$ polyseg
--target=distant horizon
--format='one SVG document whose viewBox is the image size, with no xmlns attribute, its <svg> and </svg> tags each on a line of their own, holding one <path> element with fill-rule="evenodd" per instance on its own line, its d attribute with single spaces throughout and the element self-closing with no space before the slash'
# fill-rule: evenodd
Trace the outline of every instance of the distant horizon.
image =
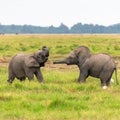
<svg viewBox="0 0 120 120">
<path fill-rule="evenodd" d="M 0 31 L 1 35 L 3 33 L 34 33 L 32 34 L 37 33 L 61 33 L 59 34 L 64 33 L 69 33 L 67 34 L 72 33 L 120 33 L 120 23 L 118 23 L 111 25 L 107 26 L 95 24 L 87 24 L 77 23 L 70 27 L 69 27 L 63 23 L 60 24 L 60 25 L 56 27 L 57 26 L 52 25 L 48 26 L 38 26 L 23 24 L 25 25 L 14 25 L 16 24 L 8 25 L 0 25 Z"/>
<path fill-rule="evenodd" d="M 60 24 L 56 26 L 51 24 L 52 25 L 42 26 L 44 25 L 40 25 L 26 24 L 13 24 L 15 23 L 11 24 L 4 24 L 0 23 L 0 25 L 11 25 L 22 26 L 26 25 L 30 26 L 43 27 L 50 27 L 51 26 L 58 27 L 62 24 L 68 27 L 69 28 L 70 28 L 75 25 L 81 23 L 83 25 L 87 24 L 90 25 L 91 25 L 91 24 L 95 26 L 96 25 L 108 27 L 109 26 L 120 24 L 120 22 L 118 23 L 116 23 L 108 25 L 99 24 L 91 23 L 86 23 L 78 22 L 74 24 L 70 27 L 65 24 L 62 22 Z"/>
</svg>

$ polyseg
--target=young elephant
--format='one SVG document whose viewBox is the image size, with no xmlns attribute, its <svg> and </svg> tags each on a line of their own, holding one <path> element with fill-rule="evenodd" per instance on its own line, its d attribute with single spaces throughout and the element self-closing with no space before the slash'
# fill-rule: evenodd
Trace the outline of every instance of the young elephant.
<svg viewBox="0 0 120 120">
<path fill-rule="evenodd" d="M 78 82 L 85 82 L 87 77 L 90 76 L 97 77 L 95 78 L 100 78 L 101 82 L 101 85 L 106 87 L 102 87 L 105 88 L 110 84 L 110 82 L 111 78 L 114 71 L 115 69 L 116 71 L 116 65 L 112 58 L 109 55 L 105 54 L 93 54 L 95 55 L 90 54 L 90 49 L 85 46 L 81 46 L 79 47 L 75 50 L 70 53 L 68 57 L 64 59 L 59 61 L 55 61 L 54 64 L 62 64 L 73 65 L 77 65 L 79 67 L 80 73 L 78 80 Z M 116 82 L 118 83 L 117 79 L 117 75 L 116 78 Z"/>
<path fill-rule="evenodd" d="M 10 62 L 9 65 L 8 72 L 9 70 L 9 76 L 7 81 L 10 83 L 12 83 L 15 78 L 15 77 L 21 81 L 25 80 L 26 78 L 26 77 L 30 80 L 32 80 L 34 78 L 34 74 L 35 74 L 39 82 L 42 82 L 43 81 L 43 77 L 41 71 L 40 72 L 40 67 L 44 66 L 45 63 L 48 59 L 49 55 L 49 51 L 47 47 L 45 45 L 44 47 L 43 45 L 42 50 L 40 50 L 32 54 L 28 55 L 22 54 L 18 54 L 13 57 Z"/>
</svg>

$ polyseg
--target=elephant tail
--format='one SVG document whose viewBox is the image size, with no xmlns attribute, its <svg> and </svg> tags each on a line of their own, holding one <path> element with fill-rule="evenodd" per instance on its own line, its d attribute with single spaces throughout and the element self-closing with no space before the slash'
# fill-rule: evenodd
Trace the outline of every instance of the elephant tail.
<svg viewBox="0 0 120 120">
<path fill-rule="evenodd" d="M 119 85 L 118 79 L 117 76 L 117 68 L 113 69 L 115 70 L 115 74 L 116 84 Z"/>
</svg>

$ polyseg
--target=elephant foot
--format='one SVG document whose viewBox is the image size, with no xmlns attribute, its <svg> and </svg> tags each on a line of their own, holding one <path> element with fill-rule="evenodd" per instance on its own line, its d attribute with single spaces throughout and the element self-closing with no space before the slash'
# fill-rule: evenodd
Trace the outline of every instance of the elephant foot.
<svg viewBox="0 0 120 120">
<path fill-rule="evenodd" d="M 85 80 L 78 80 L 78 83 L 85 83 Z"/>
<path fill-rule="evenodd" d="M 29 82 L 30 81 L 34 80 L 34 77 L 28 77 Z"/>
<path fill-rule="evenodd" d="M 26 77 L 20 77 L 19 80 L 21 81 L 25 81 Z"/>
<path fill-rule="evenodd" d="M 39 83 L 43 83 L 45 81 L 43 80 L 38 80 Z"/>
<path fill-rule="evenodd" d="M 12 80 L 10 79 L 8 79 L 7 82 L 11 84 L 12 84 Z"/>
</svg>

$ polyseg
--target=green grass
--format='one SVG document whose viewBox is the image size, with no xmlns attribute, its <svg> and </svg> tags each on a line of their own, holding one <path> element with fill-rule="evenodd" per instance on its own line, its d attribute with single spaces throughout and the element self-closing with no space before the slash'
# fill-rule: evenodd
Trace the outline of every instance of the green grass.
<svg viewBox="0 0 120 120">
<path fill-rule="evenodd" d="M 119 43 L 120 45 L 120 36 L 118 35 L 4 35 L 6 36 L 2 35 L 4 36 L 0 36 L 0 56 L 3 57 L 10 57 L 19 52 L 31 53 L 32 52 L 36 51 L 36 50 L 41 48 L 44 45 L 48 46 L 50 50 L 51 56 L 52 57 L 54 57 L 56 55 L 65 55 L 69 53 L 72 50 L 76 48 L 81 45 L 85 45 L 89 47 L 92 52 L 93 53 L 104 52 L 108 53 L 112 55 L 118 55 L 120 48 Z"/>
<path fill-rule="evenodd" d="M 75 48 L 80 45 L 85 45 L 89 47 L 92 53 L 105 52 L 110 54 L 115 57 L 119 57 L 120 55 L 119 47 L 120 39 L 120 35 L 5 35 L 0 37 L 0 56 L 6 60 L 9 61 L 11 57 L 15 54 L 21 52 L 30 53 L 36 51 L 44 45 L 48 46 L 50 49 L 50 63 L 45 66 L 47 67 L 42 68 L 42 72 L 44 77 L 44 83 L 40 84 L 36 79 L 30 82 L 26 79 L 23 83 L 16 79 L 11 86 L 7 82 L 8 71 L 7 68 L 8 64 L 0 64 L 0 120 L 109 120 L 120 120 L 120 85 L 116 86 L 113 82 L 107 90 L 103 90 L 100 85 L 100 80 L 92 77 L 88 78 L 85 84 L 78 84 L 77 82 L 78 74 L 79 76 L 78 68 L 74 66 L 60 65 L 53 65 L 52 61 L 66 56 L 69 52 Z M 120 81 L 120 69 L 118 69 L 118 77 Z M 115 75 L 113 75 L 113 79 L 115 79 Z"/>
</svg>

